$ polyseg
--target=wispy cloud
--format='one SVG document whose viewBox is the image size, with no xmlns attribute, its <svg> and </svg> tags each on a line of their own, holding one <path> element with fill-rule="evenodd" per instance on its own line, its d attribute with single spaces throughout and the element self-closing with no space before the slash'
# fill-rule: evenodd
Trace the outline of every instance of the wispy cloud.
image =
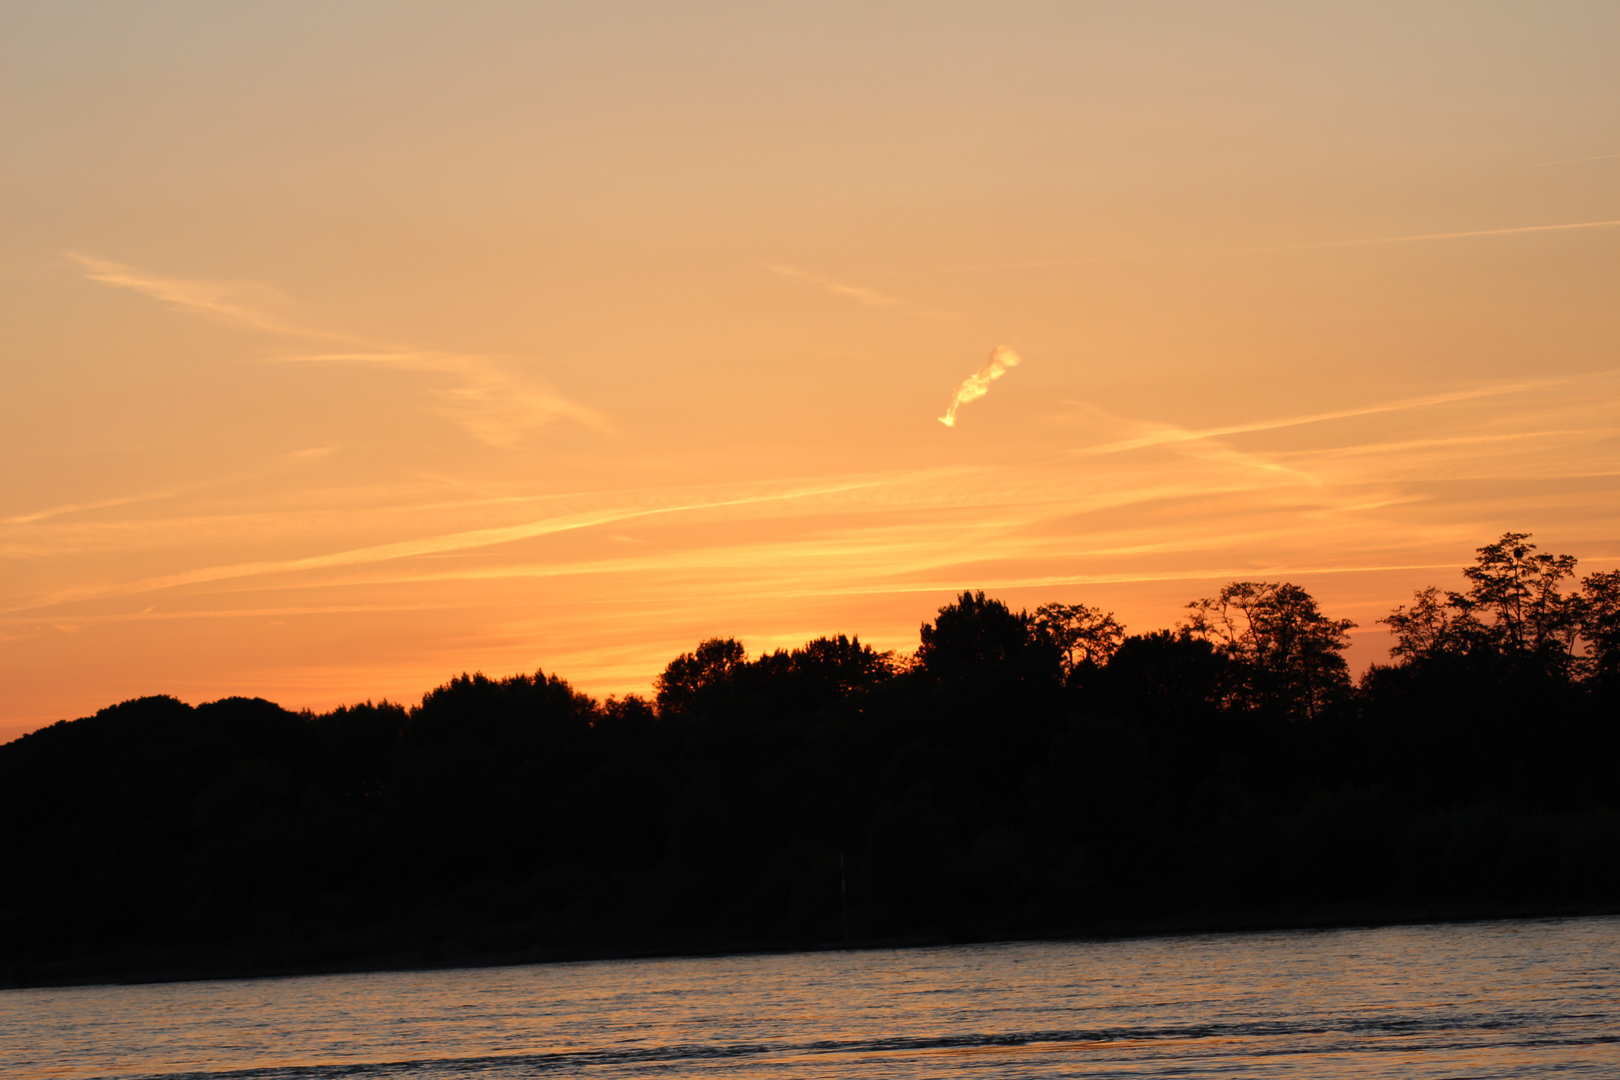
<svg viewBox="0 0 1620 1080">
<path fill-rule="evenodd" d="M 867 288 L 851 285 L 784 265 L 765 263 L 763 268 L 777 274 L 805 281 L 831 293 L 849 298 L 869 307 L 890 307 L 903 303 L 899 299 Z"/>
<path fill-rule="evenodd" d="M 1236 255 L 1336 249 L 1542 233 L 1620 228 L 1620 219 L 1459 231 L 1319 241 L 1275 245 L 1193 249 L 1155 253 L 1104 255 L 1090 257 L 971 265 L 932 271 L 941 274 L 949 274 L 1021 269 L 1034 269 Z"/>
<path fill-rule="evenodd" d="M 200 280 L 167 277 L 124 264 L 70 251 L 65 255 L 81 267 L 85 278 L 114 287 L 129 289 L 163 302 L 176 309 L 246 328 L 276 334 L 330 340 L 361 341 L 352 335 L 334 334 L 296 325 L 273 314 L 268 308 L 287 305 L 287 298 L 277 290 L 262 283 Z"/>
<path fill-rule="evenodd" d="M 406 348 L 364 336 L 303 325 L 275 311 L 291 305 L 279 291 L 258 283 L 224 282 L 165 277 L 135 267 L 74 252 L 66 253 L 91 281 L 148 295 L 175 309 L 258 332 L 304 341 L 346 345 L 350 348 L 278 355 L 269 359 L 290 362 L 369 364 L 392 369 L 445 376 L 451 383 L 434 391 L 440 402 L 438 411 L 480 440 L 495 446 L 511 447 L 521 443 L 532 431 L 558 419 L 567 419 L 598 432 L 613 433 L 613 423 L 604 413 L 564 397 L 548 384 L 512 372 L 494 356 Z"/>
<path fill-rule="evenodd" d="M 376 365 L 397 370 L 450 376 L 455 384 L 435 391 L 440 403 L 438 411 L 487 444 L 506 447 L 518 445 L 534 429 L 556 419 L 569 419 L 589 429 L 611 435 L 617 430 L 608 415 L 562 396 L 548 385 L 514 376 L 491 357 L 475 354 L 401 350 L 300 353 L 278 355 L 271 359 L 289 363 L 335 363 Z"/>
<path fill-rule="evenodd" d="M 1529 169 L 1550 167 L 1554 166 L 1620 159 L 1620 153 L 1615 153 L 1568 159 L 1562 159 L 1517 166 L 1516 169 Z"/>
<path fill-rule="evenodd" d="M 325 445 L 291 452 L 284 454 L 282 460 L 288 463 L 294 464 L 315 461 L 328 457 L 337 447 L 333 445 Z"/>
<path fill-rule="evenodd" d="M 1375 245 L 1414 243 L 1416 242 L 1579 230 L 1604 229 L 1620 227 L 1620 219 L 1608 220 L 1437 233 L 1402 235 L 1297 244 L 1255 248 L 1231 249 L 1232 253 L 1323 249 Z"/>
<path fill-rule="evenodd" d="M 1514 444 L 1531 441 L 1567 440 L 1572 441 L 1620 435 L 1620 428 L 1598 428 L 1516 432 L 1379 442 L 1276 452 L 1274 456 L 1286 458 L 1331 458 L 1376 455 L 1390 455 L 1418 450 L 1430 450 L 1440 448 L 1476 447 L 1494 444 Z"/>
<path fill-rule="evenodd" d="M 268 618 L 291 616 L 346 614 L 396 613 L 445 610 L 468 607 L 465 602 L 421 602 L 415 603 L 336 604 L 245 608 L 216 608 L 160 610 L 151 605 L 141 611 L 68 616 L 45 616 L 13 620 L 19 624 L 42 623 L 60 629 L 79 628 L 110 623 L 160 621 L 187 621 L 205 619 Z"/>
<path fill-rule="evenodd" d="M 169 498 L 178 493 L 179 489 L 165 489 L 124 496 L 53 506 L 23 514 L 0 519 L 0 526 L 25 525 L 55 517 L 79 512 L 118 507 L 153 500 Z"/>
<path fill-rule="evenodd" d="M 132 595 L 181 586 L 268 575 L 353 566 L 488 547 L 609 524 L 697 511 L 706 511 L 766 503 L 779 503 L 891 484 L 892 478 L 868 477 L 805 484 L 774 491 L 651 506 L 611 508 L 546 518 L 502 527 L 461 531 L 292 559 L 277 559 L 199 568 L 115 585 L 63 590 L 3 610 L 9 613 L 83 600 Z"/>
<path fill-rule="evenodd" d="M 1109 454 L 1172 443 L 1201 441 L 1231 435 L 1253 433 L 1381 414 L 1399 412 L 1475 399 L 1512 394 L 1570 383 L 1582 379 L 1609 376 L 1617 372 L 1599 372 L 1584 376 L 1575 376 L 1487 385 L 1373 404 L 1368 406 L 1201 429 L 1191 429 L 1168 425 L 1152 425 L 1142 434 L 1119 440 L 1076 449 L 1072 453 L 1079 455 Z"/>
<path fill-rule="evenodd" d="M 965 379 L 956 389 L 945 415 L 937 419 L 948 428 L 955 425 L 957 412 L 962 406 L 986 395 L 990 384 L 1021 362 L 1021 358 L 1009 347 L 998 345 L 992 352 L 987 363 L 977 371 Z"/>
<path fill-rule="evenodd" d="M 887 647 L 912 648 L 918 614 L 964 587 L 1023 591 L 1017 600 L 1118 597 L 1129 622 L 1146 629 L 1190 594 L 1174 583 L 1254 576 L 1307 578 L 1325 606 L 1372 624 L 1362 611 L 1465 563 L 1475 544 L 1521 522 L 1503 519 L 1504 490 L 1523 493 L 1510 508 L 1558 549 L 1572 537 L 1587 568 L 1612 565 L 1620 440 L 1614 440 L 1616 372 L 1579 377 L 1484 385 L 1348 408 L 1198 428 L 1117 416 L 1089 407 L 1070 422 L 1101 445 L 1072 451 L 1062 433 L 965 467 L 609 490 L 470 492 L 447 480 L 344 489 L 300 489 L 270 506 L 258 490 L 153 516 L 139 512 L 12 526 L 20 542 L 0 555 L 22 571 L 6 580 L 0 636 L 49 643 L 58 627 L 116 634 L 119 625 L 181 635 L 215 620 L 284 615 L 410 626 L 425 644 L 403 689 L 465 664 L 559 667 L 591 690 L 642 689 L 670 654 L 718 631 L 760 641 L 788 628 L 856 630 Z M 351 655 L 332 660 L 354 686 L 377 686 Z M 292 669 L 264 669 L 243 683 L 263 693 Z M 403 663 L 388 644 L 366 645 L 365 663 Z"/>
<path fill-rule="evenodd" d="M 274 466 L 268 470 L 261 470 L 251 473 L 236 473 L 214 479 L 141 492 L 133 494 L 52 506 L 0 519 L 0 526 L 16 526 L 29 525 L 52 518 L 73 514 L 113 508 L 179 497 L 222 485 L 238 482 L 249 477 L 275 471 L 279 466 Z M 297 466 L 327 457 L 335 450 L 336 446 L 328 445 L 290 452 L 281 456 L 280 466 Z"/>
</svg>

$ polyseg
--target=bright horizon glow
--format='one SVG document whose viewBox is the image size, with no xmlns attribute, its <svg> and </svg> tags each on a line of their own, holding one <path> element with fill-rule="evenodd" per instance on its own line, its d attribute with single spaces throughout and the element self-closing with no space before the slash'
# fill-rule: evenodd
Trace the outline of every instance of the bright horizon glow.
<svg viewBox="0 0 1620 1080">
<path fill-rule="evenodd" d="M 1581 573 L 1620 567 L 1620 153 L 1620 75 L 1608 54 L 1620 13 L 1600 6 L 1311 10 L 1166 6 L 823 9 L 817 5 L 532 10 L 489 4 L 376 12 L 295 2 L 271 11 L 177 2 L 100 10 L 93 21 L 48 4 L 0 12 L 12 107 L 1 119 L 11 226 L 0 241 L 6 392 L 0 396 L 0 739 L 141 694 L 264 696 L 296 710 L 385 697 L 409 702 L 459 672 L 553 671 L 591 694 L 646 692 L 666 661 L 709 636 L 737 636 L 754 654 L 838 632 L 909 652 L 922 622 L 963 589 L 983 589 L 1019 608 L 1056 600 L 1111 608 L 1133 632 L 1175 625 L 1184 604 L 1238 578 L 1297 581 L 1333 616 L 1355 618 L 1353 664 L 1384 658 L 1389 636 L 1375 621 L 1424 584 L 1455 587 L 1475 548 L 1512 529 L 1582 559 Z"/>
</svg>

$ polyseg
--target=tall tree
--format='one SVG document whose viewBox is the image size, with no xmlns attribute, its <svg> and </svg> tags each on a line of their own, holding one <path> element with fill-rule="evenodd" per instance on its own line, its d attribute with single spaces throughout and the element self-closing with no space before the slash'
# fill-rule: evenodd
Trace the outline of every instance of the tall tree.
<svg viewBox="0 0 1620 1080">
<path fill-rule="evenodd" d="M 661 714 L 674 714 L 691 710 L 705 694 L 725 685 L 739 668 L 746 663 L 746 650 L 741 643 L 731 638 L 715 638 L 703 641 L 693 652 L 681 654 L 669 663 L 664 671 L 655 681 L 657 707 Z"/>
<path fill-rule="evenodd" d="M 1389 626 L 1397 644 L 1391 647 L 1391 655 L 1398 661 L 1410 663 L 1424 661 L 1441 655 L 1465 653 L 1484 638 L 1484 628 L 1472 615 L 1455 607 L 1438 588 L 1432 586 L 1416 591 L 1410 605 L 1398 605 L 1390 615 L 1377 621 Z"/>
<path fill-rule="evenodd" d="M 1082 604 L 1053 603 L 1043 604 L 1035 611 L 1035 627 L 1055 644 L 1059 651 L 1065 681 L 1073 681 L 1076 671 L 1108 664 L 1124 638 L 1124 629 L 1111 613 Z"/>
<path fill-rule="evenodd" d="M 934 678 L 944 682 L 998 684 L 1011 682 L 1054 683 L 1062 677 L 1057 645 L 1037 629 L 1035 618 L 1025 611 L 1013 612 L 999 600 L 987 599 L 983 591 L 962 593 L 954 603 L 941 607 L 933 624 L 922 624 L 916 660 L 921 668 Z"/>
<path fill-rule="evenodd" d="M 1476 564 L 1462 571 L 1470 583 L 1467 591 L 1448 593 L 1449 603 L 1460 612 L 1484 626 L 1493 644 L 1505 653 L 1572 653 L 1579 626 L 1579 604 L 1561 591 L 1561 583 L 1573 576 L 1577 560 L 1572 556 L 1539 552 L 1527 533 L 1505 532 L 1499 540 L 1477 549 Z"/>
<path fill-rule="evenodd" d="M 1620 677 L 1620 570 L 1593 573 L 1583 580 L 1580 598 L 1580 633 L 1586 644 L 1586 662 L 1591 674 L 1608 678 Z"/>
<path fill-rule="evenodd" d="M 1348 631 L 1357 624 L 1348 619 L 1332 620 L 1323 615 L 1308 592 L 1293 583 L 1231 582 L 1215 597 L 1191 601 L 1187 631 L 1212 643 L 1230 658 L 1238 675 L 1234 696 L 1238 705 L 1280 712 L 1292 719 L 1311 718 L 1347 694 L 1350 684 L 1347 665 L 1341 653 L 1349 646 Z"/>
</svg>

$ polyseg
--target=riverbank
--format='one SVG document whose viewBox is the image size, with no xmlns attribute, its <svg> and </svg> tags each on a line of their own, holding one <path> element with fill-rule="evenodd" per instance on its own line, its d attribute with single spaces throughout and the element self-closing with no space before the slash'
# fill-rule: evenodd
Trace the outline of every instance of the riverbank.
<svg viewBox="0 0 1620 1080">
<path fill-rule="evenodd" d="M 653 945 L 641 948 L 537 947 L 495 952 L 446 952 L 441 949 L 414 949 L 331 962 L 288 965 L 212 963 L 199 959 L 178 963 L 120 963 L 117 957 L 102 965 L 67 965 L 53 972 L 46 966 L 0 977 L 0 989 L 145 984 L 418 971 L 444 971 L 537 964 L 930 948 L 966 944 L 1009 944 L 1021 942 L 1100 942 L 1141 938 L 1457 924 L 1620 915 L 1620 904 L 1518 904 L 1413 903 L 1409 904 L 1344 904 L 1297 911 L 1205 912 L 1143 920 L 1116 919 L 1074 931 L 1009 937 L 926 935 L 904 938 L 841 941 L 779 942 L 742 941 Z"/>
</svg>

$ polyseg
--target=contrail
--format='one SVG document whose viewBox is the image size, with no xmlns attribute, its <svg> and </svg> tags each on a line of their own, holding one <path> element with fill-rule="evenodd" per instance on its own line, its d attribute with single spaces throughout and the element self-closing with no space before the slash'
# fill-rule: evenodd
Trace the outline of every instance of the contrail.
<svg viewBox="0 0 1620 1080">
<path fill-rule="evenodd" d="M 1516 167 L 1520 169 L 1541 168 L 1560 165 L 1582 163 L 1597 161 L 1620 159 L 1620 154 L 1606 154 L 1572 159 L 1563 159 L 1530 164 Z"/>
<path fill-rule="evenodd" d="M 1003 376 L 1007 370 L 1020 364 L 1020 357 L 1008 347 L 999 345 L 992 351 L 989 362 L 959 384 L 944 416 L 938 418 L 941 423 L 948 427 L 953 427 L 956 421 L 956 414 L 960 407 L 985 395 L 991 382 Z"/>
<path fill-rule="evenodd" d="M 392 560 L 481 548 L 606 525 L 684 513 L 767 503 L 785 503 L 822 496 L 882 487 L 896 482 L 882 474 L 808 483 L 781 491 L 656 506 L 607 509 L 554 517 L 513 525 L 464 531 L 304 557 L 208 567 L 116 585 L 63 590 L 16 606 L 0 608 L 0 616 L 66 603 L 144 593 L 186 585 L 203 584 L 273 574 L 356 566 Z"/>
<path fill-rule="evenodd" d="M 1413 409 L 1560 385 L 1619 374 L 1615 369 L 1581 375 L 1493 384 L 1386 402 L 1355 408 L 1197 430 L 1180 428 L 1166 425 L 1139 436 L 1069 451 L 1075 455 L 1109 454 L 1171 443 L 1199 441 L 1228 435 L 1258 432 Z"/>
<path fill-rule="evenodd" d="M 1007 270 L 1056 268 L 1060 267 L 1197 258 L 1231 255 L 1262 254 L 1403 244 L 1457 239 L 1596 229 L 1620 228 L 1620 219 L 1605 220 L 1438 233 L 1417 234 L 1251 247 L 1214 248 L 1130 255 L 1105 255 L 1090 257 L 962 266 L 925 272 L 942 275 Z"/>
<path fill-rule="evenodd" d="M 848 297 L 868 306 L 879 307 L 893 306 L 902 302 L 898 299 L 866 288 L 850 285 L 784 265 L 766 263 L 760 265 L 771 272 L 804 280 L 835 294 Z"/>
</svg>

